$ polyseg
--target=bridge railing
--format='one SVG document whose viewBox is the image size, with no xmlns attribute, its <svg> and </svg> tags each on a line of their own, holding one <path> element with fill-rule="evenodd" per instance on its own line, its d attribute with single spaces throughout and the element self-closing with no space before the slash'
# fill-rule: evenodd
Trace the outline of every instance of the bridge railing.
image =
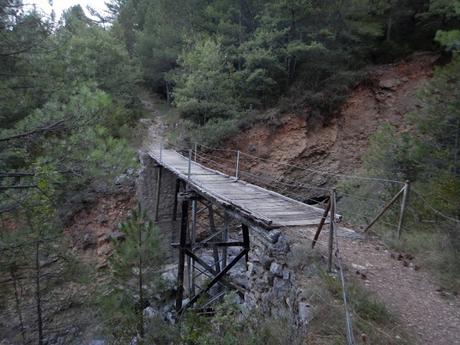
<svg viewBox="0 0 460 345">
<path fill-rule="evenodd" d="M 337 195 L 337 205 L 346 220 L 346 224 L 355 229 L 384 235 L 389 232 L 399 239 L 405 231 L 409 231 L 423 218 L 431 217 L 448 222 L 449 226 L 454 227 L 458 226 L 460 222 L 457 218 L 447 215 L 430 204 L 417 189 L 408 181 L 330 171 L 306 167 L 286 160 L 275 160 L 267 156 L 259 156 L 254 153 L 249 153 L 242 150 L 217 147 L 212 147 L 198 143 L 187 145 L 168 144 L 164 145 L 162 140 L 160 151 L 169 148 L 182 153 L 191 163 L 195 161 L 203 165 L 231 176 L 274 191 L 305 203 L 317 205 L 326 208 L 332 189 L 335 188 Z"/>
</svg>

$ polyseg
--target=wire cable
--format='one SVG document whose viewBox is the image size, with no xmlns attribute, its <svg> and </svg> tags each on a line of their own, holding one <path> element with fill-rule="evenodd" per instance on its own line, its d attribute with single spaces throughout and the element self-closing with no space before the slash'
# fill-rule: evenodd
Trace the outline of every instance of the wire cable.
<svg viewBox="0 0 460 345">
<path fill-rule="evenodd" d="M 401 185 L 404 185 L 404 182 L 395 180 L 376 177 L 370 177 L 354 175 L 338 173 L 328 172 L 315 169 L 305 168 L 297 165 L 271 160 L 253 155 L 240 150 L 229 149 L 219 148 L 221 147 L 213 148 L 200 143 L 196 143 L 196 145 L 200 146 L 212 151 L 231 152 L 235 153 L 238 152 L 242 155 L 250 158 L 272 163 L 276 165 L 282 165 L 306 171 L 317 174 L 324 175 L 334 176 L 352 179 L 357 179 L 369 181 L 384 182 L 393 183 Z"/>
<path fill-rule="evenodd" d="M 429 206 L 427 207 L 433 211 L 433 212 L 446 219 L 454 222 L 460 224 L 460 220 L 456 219 L 446 215 L 429 204 L 427 200 L 422 196 L 420 192 L 419 192 L 413 188 L 411 188 L 411 189 L 417 197 L 418 196 L 424 203 L 424 205 Z"/>
<path fill-rule="evenodd" d="M 335 234 L 335 242 L 336 246 L 335 255 L 339 270 L 342 289 L 342 296 L 344 305 L 345 313 L 346 328 L 347 340 L 347 345 L 355 345 L 353 330 L 352 317 L 350 310 L 348 306 L 348 298 L 349 294 L 347 290 L 343 268 L 342 262 L 340 254 L 339 243 L 337 234 Z M 335 230 L 335 223 L 333 219 L 331 219 L 331 224 Z M 333 196 L 332 205 L 336 205 L 336 201 Z M 336 232 L 334 231 L 333 234 Z"/>
</svg>

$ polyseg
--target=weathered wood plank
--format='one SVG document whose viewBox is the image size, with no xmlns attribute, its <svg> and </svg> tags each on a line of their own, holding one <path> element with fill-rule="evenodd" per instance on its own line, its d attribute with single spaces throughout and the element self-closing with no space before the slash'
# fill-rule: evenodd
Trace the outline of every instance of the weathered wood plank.
<svg viewBox="0 0 460 345">
<path fill-rule="evenodd" d="M 234 214 L 239 213 L 245 218 L 251 219 L 264 226 L 271 227 L 275 225 L 284 226 L 318 224 L 324 210 L 300 202 L 264 188 L 239 180 L 237 181 L 232 177 L 215 170 L 205 167 L 195 162 L 191 162 L 189 175 L 189 163 L 187 158 L 172 150 L 163 150 L 161 160 L 158 150 L 153 149 L 148 152 L 158 163 L 175 174 L 181 179 L 188 183 L 192 189 L 226 208 Z"/>
</svg>

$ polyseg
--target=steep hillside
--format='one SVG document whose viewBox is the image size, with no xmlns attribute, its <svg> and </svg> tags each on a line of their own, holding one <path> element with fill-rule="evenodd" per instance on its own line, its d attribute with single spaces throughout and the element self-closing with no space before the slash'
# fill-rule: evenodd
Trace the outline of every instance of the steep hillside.
<svg viewBox="0 0 460 345">
<path fill-rule="evenodd" d="M 330 187 L 335 181 L 333 175 L 308 174 L 303 170 L 273 163 L 278 162 L 334 173 L 352 174 L 359 170 L 369 145 L 369 139 L 383 123 L 390 123 L 402 132 L 412 130 L 405 120 L 405 115 L 419 108 L 417 93 L 432 75 L 438 56 L 430 53 L 419 53 L 397 63 L 369 68 L 366 80 L 354 89 L 336 117 L 328 124 L 320 127 L 309 124 L 304 118 L 291 114 L 284 114 L 277 125 L 269 124 L 276 121 L 259 123 L 228 141 L 225 146 L 247 152 L 264 160 L 253 159 L 246 165 L 253 173 L 287 177 L 291 181 Z M 356 273 L 365 289 L 374 293 L 378 301 L 382 302 L 398 319 L 402 328 L 408 330 L 415 344 L 458 344 L 459 301 L 455 292 L 451 294 L 443 290 L 430 269 L 423 264 L 423 258 L 393 251 L 378 239 L 356 239 L 340 238 L 340 245 L 350 280 Z M 303 229 L 298 235 L 299 243 L 305 239 L 311 240 Z M 392 339 L 388 334 L 382 333 L 389 343 L 395 343 L 401 338 Z M 299 193 L 294 186 L 284 192 Z"/>
<path fill-rule="evenodd" d="M 419 53 L 397 63 L 370 68 L 364 81 L 354 89 L 338 115 L 329 124 L 322 126 L 309 125 L 305 118 L 290 114 L 284 114 L 277 126 L 268 126 L 265 122 L 257 124 L 228 141 L 225 146 L 229 148 L 236 148 L 268 160 L 299 165 L 309 168 L 338 173 L 349 173 L 359 168 L 368 146 L 369 138 L 381 124 L 388 122 L 396 126 L 402 131 L 407 129 L 404 120 L 404 115 L 417 109 L 416 92 L 432 74 L 438 56 L 430 53 Z M 284 173 L 291 177 L 303 179 L 294 172 L 286 171 L 285 168 L 264 162 L 252 162 L 251 170 L 264 171 L 272 175 Z M 312 181 L 310 176 L 307 182 L 322 186 L 328 182 L 323 176 L 314 176 Z"/>
</svg>

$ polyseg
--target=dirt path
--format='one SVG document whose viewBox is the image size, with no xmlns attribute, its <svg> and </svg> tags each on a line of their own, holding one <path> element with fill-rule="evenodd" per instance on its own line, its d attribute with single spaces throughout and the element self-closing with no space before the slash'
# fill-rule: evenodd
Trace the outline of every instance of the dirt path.
<svg viewBox="0 0 460 345">
<path fill-rule="evenodd" d="M 148 118 L 144 118 L 139 121 L 147 132 L 143 136 L 143 146 L 150 145 L 152 140 L 158 139 L 164 135 L 165 129 L 165 125 L 162 117 L 164 116 L 163 109 L 168 106 L 157 97 L 145 90 L 139 90 L 139 97 L 141 101 L 145 111 L 149 114 Z"/>
<path fill-rule="evenodd" d="M 367 288 L 375 293 L 378 299 L 386 305 L 390 311 L 398 317 L 412 335 L 418 345 L 455 345 L 460 344 L 460 298 L 452 296 L 448 298 L 441 296 L 438 285 L 430 274 L 422 269 L 418 269 L 415 265 L 391 253 L 380 243 L 375 240 L 354 240 L 341 237 L 340 244 L 341 255 L 349 268 L 349 274 L 359 274 L 363 278 L 360 273 L 365 275 L 364 283 Z"/>
</svg>

